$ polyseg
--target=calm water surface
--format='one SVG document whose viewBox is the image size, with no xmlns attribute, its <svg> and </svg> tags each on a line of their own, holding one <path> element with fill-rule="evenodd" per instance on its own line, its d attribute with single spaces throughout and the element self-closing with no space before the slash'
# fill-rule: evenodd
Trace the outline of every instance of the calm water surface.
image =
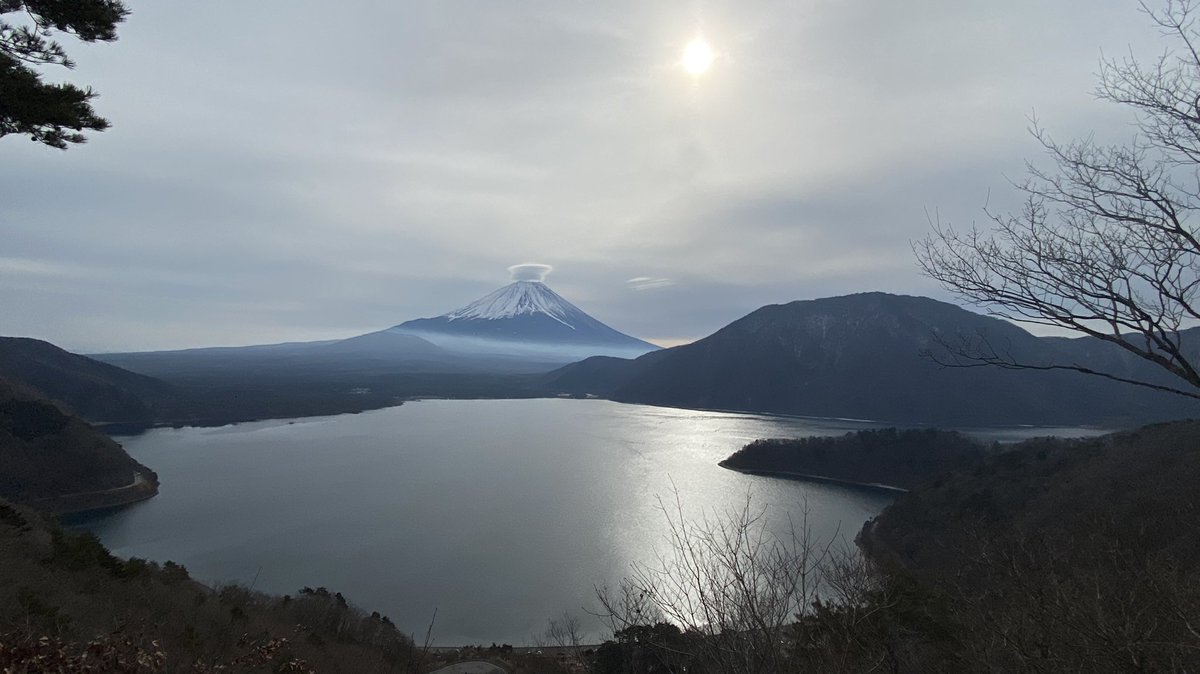
<svg viewBox="0 0 1200 674">
<path fill-rule="evenodd" d="M 150 501 L 79 523 L 99 536 L 116 554 L 183 563 L 198 580 L 241 583 L 270 592 L 293 593 L 303 586 L 337 589 L 363 608 L 386 614 L 405 632 L 423 634 L 436 609 L 435 643 L 526 643 L 543 630 L 547 619 L 571 611 L 598 633 L 600 625 L 585 612 L 595 608 L 594 585 L 619 580 L 636 560 L 648 561 L 661 545 L 667 524 L 658 499 L 679 499 L 689 516 L 741 507 L 748 495 L 775 528 L 799 517 L 806 502 L 814 531 L 819 537 L 852 536 L 892 500 L 887 494 L 743 475 L 717 467 L 717 462 L 755 438 L 837 434 L 872 426 L 860 422 L 780 418 L 624 405 L 609 401 L 545 400 L 424 401 L 356 415 L 248 423 L 219 428 L 160 429 L 122 441 L 129 453 L 159 473 L 161 493 Z M 992 434 L 1001 440 L 1030 433 Z"/>
</svg>

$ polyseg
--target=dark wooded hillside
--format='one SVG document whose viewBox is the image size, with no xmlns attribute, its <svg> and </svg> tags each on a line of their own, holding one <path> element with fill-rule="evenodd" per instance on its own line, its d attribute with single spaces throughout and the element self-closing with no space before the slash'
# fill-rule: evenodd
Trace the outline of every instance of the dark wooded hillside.
<svg viewBox="0 0 1200 674">
<path fill-rule="evenodd" d="M 887 485 L 908 490 L 939 474 L 971 464 L 992 448 L 959 432 L 930 429 L 887 429 L 856 431 L 835 437 L 811 437 L 796 439 L 763 439 L 749 444 L 720 463 L 723 467 L 746 472 L 789 473 L 858 483 Z"/>
<path fill-rule="evenodd" d="M 120 445 L 76 416 L 65 411 L 52 401 L 0 378 L 0 497 L 31 504 L 50 511 L 58 512 L 111 505 L 146 498 L 154 493 L 157 484 L 154 472 L 131 458 Z M 67 497 L 81 494 L 93 494 L 89 497 Z"/>
</svg>

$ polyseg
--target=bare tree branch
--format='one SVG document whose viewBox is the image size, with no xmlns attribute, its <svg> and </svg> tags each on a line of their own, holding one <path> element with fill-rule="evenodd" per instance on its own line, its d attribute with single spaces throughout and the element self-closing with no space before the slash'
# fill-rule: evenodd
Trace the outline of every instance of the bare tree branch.
<svg viewBox="0 0 1200 674">
<path fill-rule="evenodd" d="M 931 234 L 912 245 L 922 271 L 967 302 L 983 308 L 993 315 L 1026 323 L 1064 328 L 1112 344 L 1182 380 L 1177 387 L 1140 376 L 1128 376 L 1081 363 L 1031 363 L 961 350 L 959 355 L 969 362 L 1020 369 L 1070 370 L 1200 399 L 1200 362 L 1185 330 L 1200 323 L 1200 235 L 1194 222 L 1200 201 L 1200 39 L 1194 20 L 1196 7 L 1194 0 L 1168 0 L 1161 10 L 1144 9 L 1174 46 L 1148 65 L 1132 57 L 1102 61 L 1098 98 L 1134 108 L 1139 134 L 1129 145 L 1102 145 L 1089 138 L 1064 143 L 1055 140 L 1033 119 L 1030 130 L 1053 165 L 1049 170 L 1028 163 L 1026 179 L 1014 185 L 1026 197 L 1020 210 L 1009 213 L 985 211 L 991 231 L 955 229 L 931 218 Z"/>
</svg>

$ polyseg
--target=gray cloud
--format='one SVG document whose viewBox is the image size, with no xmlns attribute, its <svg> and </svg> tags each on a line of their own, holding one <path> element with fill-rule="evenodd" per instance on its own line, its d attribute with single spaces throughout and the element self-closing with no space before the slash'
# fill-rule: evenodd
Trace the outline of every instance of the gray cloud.
<svg viewBox="0 0 1200 674">
<path fill-rule="evenodd" d="M 133 13 L 115 44 L 69 45 L 79 69 L 46 75 L 93 85 L 101 94 L 96 105 L 115 127 L 62 154 L 10 136 L 0 141 L 0 333 L 34 335 L 80 350 L 161 348 L 325 338 L 375 329 L 460 306 L 506 282 L 501 270 L 517 259 L 552 260 L 554 288 L 596 317 L 637 336 L 672 340 L 700 337 L 762 304 L 874 289 L 937 294 L 915 269 L 907 243 L 927 231 L 926 211 L 962 225 L 1011 198 L 1004 185 L 1038 149 L 1024 131 L 1033 110 L 1058 137 L 1127 138 L 1129 117 L 1090 97 L 1100 50 L 1156 53 L 1162 43 L 1133 5 L 1080 0 L 979 3 L 921 0 L 906 3 L 760 0 L 692 4 L 531 2 L 343 3 L 337 7 L 299 0 L 256 3 L 133 3 Z M 722 57 L 698 80 L 679 72 L 679 51 L 699 30 Z"/>
</svg>

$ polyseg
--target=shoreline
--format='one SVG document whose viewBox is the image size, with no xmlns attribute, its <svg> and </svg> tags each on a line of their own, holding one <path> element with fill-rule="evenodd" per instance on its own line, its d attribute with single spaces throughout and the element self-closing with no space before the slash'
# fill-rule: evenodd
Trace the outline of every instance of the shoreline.
<svg viewBox="0 0 1200 674">
<path fill-rule="evenodd" d="M 110 489 L 46 497 L 27 502 L 28 506 L 59 517 L 68 516 L 79 516 L 94 512 L 123 507 L 149 499 L 158 494 L 158 478 L 151 472 L 134 471 L 134 478 L 130 484 Z"/>
<path fill-rule="evenodd" d="M 110 437 L 127 437 L 136 436 L 152 430 L 194 428 L 215 428 L 267 421 L 290 421 L 347 415 L 354 415 L 402 406 L 406 403 L 419 400 L 414 398 L 406 398 L 375 407 L 365 407 L 361 409 L 293 416 L 269 416 L 249 418 L 235 418 L 215 417 L 169 420 L 149 422 L 87 422 Z"/>
<path fill-rule="evenodd" d="M 744 474 L 769 477 L 799 481 L 805 481 L 832 484 L 834 485 L 879 491 L 884 491 L 897 495 L 908 492 L 909 490 L 895 486 L 877 483 L 860 482 L 818 475 L 787 471 L 738 467 L 730 465 L 726 459 L 717 464 L 725 469 Z"/>
<path fill-rule="evenodd" d="M 121 421 L 87 421 L 94 427 L 111 436 L 132 436 L 156 429 L 213 428 L 265 421 L 283 421 L 358 414 L 386 409 L 424 400 L 516 400 L 549 399 L 600 400 L 616 404 L 740 416 L 750 416 L 822 423 L 859 424 L 868 426 L 921 429 L 925 428 L 964 429 L 1020 430 L 1055 429 L 1060 426 L 1031 424 L 1009 424 L 989 426 L 968 426 L 907 421 L 903 422 L 843 417 L 835 417 L 736 409 L 697 407 L 624 401 L 591 394 L 584 395 L 553 393 L 548 392 L 528 395 L 495 397 L 489 396 L 455 396 L 417 395 L 398 397 L 386 403 L 353 409 L 332 410 L 320 413 L 289 416 L 267 416 L 257 417 L 217 416 L 131 422 Z M 1072 427 L 1108 433 L 1122 429 L 1086 424 Z M 810 476 L 815 479 L 822 476 Z"/>
</svg>

